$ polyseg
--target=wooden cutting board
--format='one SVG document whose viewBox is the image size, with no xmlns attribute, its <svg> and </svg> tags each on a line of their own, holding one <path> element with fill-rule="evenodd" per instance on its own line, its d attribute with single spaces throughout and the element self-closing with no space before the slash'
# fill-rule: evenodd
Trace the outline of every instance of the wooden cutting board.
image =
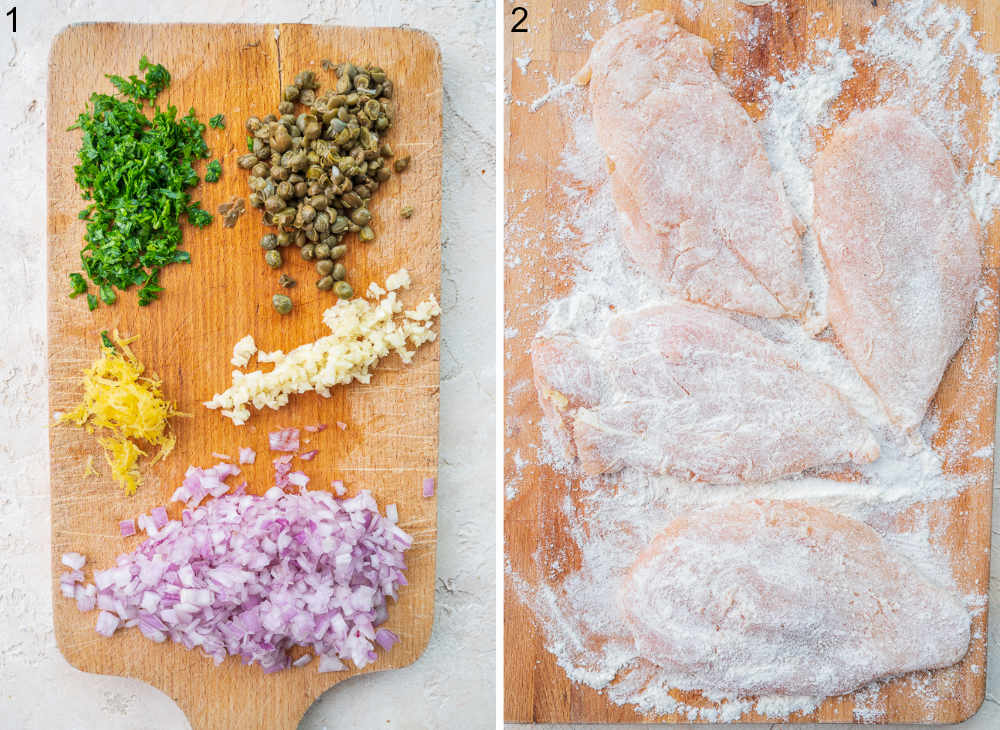
<svg viewBox="0 0 1000 730">
<path fill-rule="evenodd" d="M 593 41 L 611 24 L 615 3 L 591 3 L 587 0 L 535 0 L 507 2 L 505 36 L 506 127 L 505 188 L 507 217 L 525 227 L 520 241 L 544 241 L 544 245 L 507 244 L 518 260 L 505 268 L 505 331 L 512 333 L 505 347 L 505 474 L 514 474 L 518 457 L 535 453 L 541 415 L 530 379 L 529 342 L 542 323 L 539 304 L 567 294 L 572 285 L 559 240 L 545 234 L 550 211 L 568 206 L 558 166 L 571 129 L 558 104 L 531 105 L 558 83 L 567 82 L 586 60 Z M 623 19 L 661 8 L 673 11 L 681 26 L 712 41 L 716 69 L 737 80 L 736 96 L 757 119 L 763 80 L 779 71 L 800 66 L 818 33 L 828 37 L 840 34 L 842 47 L 853 48 L 867 24 L 893 3 L 886 0 L 834 0 L 773 0 L 772 7 L 747 8 L 733 0 L 640 0 L 636 3 L 616 2 Z M 974 458 L 975 451 L 992 444 L 994 431 L 996 312 L 980 318 L 967 346 L 975 345 L 980 355 L 970 373 L 954 365 L 946 374 L 937 397 L 941 426 L 935 444 L 966 431 L 968 448 L 963 457 L 949 461 L 946 469 L 971 478 L 975 484 L 958 498 L 931 505 L 931 530 L 940 526 L 958 587 L 964 592 L 984 593 L 989 583 L 990 518 L 993 458 Z M 521 603 L 508 575 L 505 587 L 505 719 L 511 722 L 688 722 L 679 715 L 643 716 L 632 708 L 615 705 L 592 688 L 571 682 L 544 645 L 544 638 L 530 610 Z M 518 495 L 505 503 L 505 542 L 509 567 L 532 584 L 542 578 L 537 565 L 573 566 L 577 556 L 560 503 L 574 494 L 572 481 L 546 465 L 526 464 L 519 469 Z M 886 710 L 880 722 L 960 722 L 978 710 L 985 693 L 986 610 L 974 616 L 971 650 L 960 665 L 932 673 L 932 691 L 949 698 L 934 707 L 902 677 L 881 688 L 878 703 Z M 1000 51 L 1000 19 L 989 0 L 952 0 L 952 4 L 974 11 L 973 24 L 986 51 Z M 871 100 L 877 69 L 857 68 L 858 75 L 846 85 L 846 102 L 833 110 L 838 122 Z M 853 696 L 832 698 L 808 716 L 792 716 L 796 722 L 852 722 Z M 995 223 L 989 231 L 984 280 L 996 296 L 1000 229 Z M 750 23 L 758 23 L 762 44 L 749 55 L 729 33 Z M 508 33 L 520 13 L 512 15 L 514 5 L 527 7 L 526 33 Z M 675 693 L 679 700 L 694 705 L 705 704 L 693 693 Z M 982 114 L 985 105 L 979 97 L 961 100 Z M 685 7 L 704 8 L 695 20 L 688 19 Z M 743 721 L 768 722 L 768 717 L 750 714 Z M 530 57 L 527 74 L 520 66 Z"/>
<path fill-rule="evenodd" d="M 314 69 L 323 89 L 336 77 L 321 68 L 321 60 L 379 63 L 394 82 L 397 119 L 387 138 L 398 155 L 412 155 L 410 170 L 394 177 L 377 192 L 372 208 L 377 239 L 368 245 L 350 241 L 346 262 L 356 292 L 406 266 L 415 284 L 402 298 L 406 304 L 440 292 L 441 121 L 442 86 L 439 48 L 430 36 L 414 30 L 289 25 L 152 25 L 98 24 L 69 27 L 55 39 L 50 56 L 48 100 L 48 298 L 50 413 L 65 411 L 82 396 L 80 374 L 98 355 L 102 328 L 141 337 L 132 347 L 142 362 L 161 376 L 165 393 L 194 418 L 174 420 L 178 447 L 164 462 L 142 469 L 145 483 L 134 497 L 124 497 L 111 479 L 94 437 L 64 425 L 50 429 L 55 634 L 59 647 L 71 664 L 84 671 L 140 678 L 164 691 L 178 703 L 196 730 L 232 728 L 294 728 L 309 705 L 325 690 L 350 676 L 412 664 L 427 645 L 433 618 L 437 500 L 422 498 L 422 479 L 436 475 L 438 437 L 439 343 L 426 344 L 406 368 L 395 355 L 379 365 L 370 384 L 337 388 L 330 399 L 304 393 L 280 411 L 256 414 L 241 428 L 200 404 L 229 385 L 233 343 L 250 332 L 262 349 L 285 351 L 329 333 L 320 314 L 336 301 L 332 292 L 319 292 L 312 265 L 291 254 L 282 269 L 300 282 L 290 293 L 296 305 L 292 316 L 280 317 L 269 302 L 280 291 L 276 273 L 265 266 L 258 242 L 265 230 L 258 211 L 249 207 L 233 229 L 225 229 L 219 216 L 203 231 L 185 227 L 183 248 L 191 253 L 192 264 L 175 264 L 162 272 L 163 299 L 140 309 L 134 290 L 119 296 L 119 304 L 89 313 L 84 298 L 68 299 L 67 273 L 78 270 L 84 225 L 76 216 L 83 206 L 73 175 L 80 132 L 67 132 L 93 91 L 111 92 L 105 73 L 136 74 L 141 55 L 166 66 L 174 78 L 159 105 L 175 104 L 183 115 L 192 105 L 203 123 L 216 113 L 225 113 L 226 130 L 207 129 L 204 135 L 213 157 L 222 159 L 223 176 L 217 185 L 202 183 L 192 194 L 211 212 L 235 195 L 247 198 L 247 173 L 237 168 L 236 158 L 246 151 L 245 118 L 275 112 L 280 90 L 301 70 Z M 318 423 L 332 426 L 308 437 L 319 456 L 298 466 L 312 476 L 311 488 L 327 488 L 332 479 L 343 479 L 350 493 L 370 488 L 381 506 L 397 503 L 402 527 L 416 539 L 407 555 L 409 584 L 390 608 L 388 625 L 402 641 L 363 670 L 318 674 L 315 664 L 270 675 L 231 659 L 217 667 L 199 652 L 146 640 L 137 630 L 118 631 L 109 641 L 94 633 L 95 613 L 82 614 L 58 590 L 61 554 L 72 549 L 88 556 L 87 570 L 112 566 L 115 556 L 140 544 L 120 537 L 118 523 L 168 501 L 188 465 L 211 466 L 214 452 L 235 456 L 239 445 L 257 449 L 257 465 L 244 468 L 252 491 L 262 493 L 274 478 L 266 433 L 277 428 Z M 100 477 L 84 477 L 86 457 L 93 455 Z M 404 221 L 397 212 L 406 203 L 416 208 L 412 218 Z"/>
</svg>

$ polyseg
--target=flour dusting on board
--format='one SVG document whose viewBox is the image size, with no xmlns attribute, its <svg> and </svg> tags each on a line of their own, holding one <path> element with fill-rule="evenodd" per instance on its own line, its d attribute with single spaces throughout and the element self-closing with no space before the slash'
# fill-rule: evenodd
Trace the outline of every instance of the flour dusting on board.
<svg viewBox="0 0 1000 730">
<path fill-rule="evenodd" d="M 985 226 L 1000 207 L 1000 178 L 992 164 L 1000 157 L 1000 98 L 996 57 L 979 49 L 968 14 L 928 0 L 894 4 L 873 26 L 861 47 L 846 47 L 836 38 L 818 39 L 800 67 L 786 68 L 763 84 L 764 113 L 758 124 L 769 159 L 780 176 L 792 205 L 807 228 L 802 244 L 814 312 L 807 330 L 794 321 L 737 317 L 775 343 L 807 371 L 838 389 L 870 424 L 880 444 L 881 459 L 858 468 L 850 481 L 817 472 L 761 484 L 707 486 L 629 469 L 606 477 L 584 477 L 566 457 L 550 424 L 540 420 L 541 441 L 531 450 L 519 450 L 508 480 L 507 500 L 522 498 L 520 470 L 525 463 L 543 462 L 565 476 L 550 487 L 562 491 L 560 511 L 574 559 L 567 559 L 556 545 L 541 545 L 533 556 L 545 580 L 534 584 L 508 566 L 508 575 L 522 600 L 534 610 L 549 650 L 570 679 L 603 691 L 613 702 L 657 714 L 676 713 L 693 721 L 734 721 L 751 710 L 777 719 L 814 710 L 825 698 L 781 696 L 746 698 L 705 691 L 697 701 L 677 692 L 683 678 L 640 658 L 616 604 L 617 589 L 637 554 L 675 517 L 700 508 L 753 499 L 792 499 L 821 506 L 866 522 L 882 534 L 894 550 L 910 559 L 930 582 L 955 591 L 949 557 L 934 546 L 943 539 L 921 503 L 958 495 L 967 485 L 941 468 L 951 452 L 989 459 L 993 447 L 952 439 L 939 453 L 928 446 L 938 427 L 932 411 L 922 427 L 923 443 L 904 442 L 895 434 L 879 401 L 829 338 L 813 336 L 825 323 L 826 277 L 811 227 L 813 216 L 812 162 L 828 131 L 843 119 L 835 116 L 842 90 L 865 66 L 880 69 L 875 95 L 878 104 L 904 105 L 919 116 L 949 148 L 966 179 L 976 215 Z M 584 91 L 548 78 L 548 93 L 535 103 L 556 103 L 571 132 L 555 182 L 566 202 L 544 222 L 544 234 L 516 216 L 507 221 L 509 270 L 516 267 L 517 250 L 544 246 L 547 256 L 568 257 L 572 279 L 567 295 L 550 302 L 540 314 L 541 333 L 596 337 L 614 314 L 670 297 L 657 283 L 637 269 L 623 250 L 603 152 L 597 142 Z M 987 138 L 977 143 L 970 131 L 971 119 L 956 90 L 961 77 L 991 105 Z M 875 682 L 854 694 L 856 721 L 876 721 L 885 714 L 880 682 Z M 930 706 L 939 700 L 940 685 L 917 673 L 906 680 Z M 734 37 L 747 46 L 758 44 L 765 30 L 756 21 Z M 963 596 L 969 611 L 982 610 L 983 595 Z M 997 307 L 991 297 L 979 296 L 977 314 Z M 688 2 L 682 8 L 692 16 L 702 12 L 701 2 Z M 529 372 L 513 387 L 532 389 Z M 543 271 L 537 285 L 553 283 Z M 579 488 L 566 489 L 569 480 L 578 480 Z"/>
</svg>

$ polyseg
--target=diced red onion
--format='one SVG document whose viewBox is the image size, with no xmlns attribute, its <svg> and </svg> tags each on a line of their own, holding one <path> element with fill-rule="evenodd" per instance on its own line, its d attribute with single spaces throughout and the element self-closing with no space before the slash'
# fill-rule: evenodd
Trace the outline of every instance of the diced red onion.
<svg viewBox="0 0 1000 730">
<path fill-rule="evenodd" d="M 391 649 L 394 644 L 400 641 L 399 637 L 393 632 L 387 629 L 377 629 L 375 636 L 375 640 L 383 649 L 387 650 Z"/>
<path fill-rule="evenodd" d="M 336 657 L 321 654 L 318 667 L 318 673 L 323 673 L 335 671 L 342 671 L 347 667 Z"/>
<path fill-rule="evenodd" d="M 136 535 L 136 524 L 135 519 L 127 519 L 119 522 L 120 532 L 122 537 L 128 537 Z"/>
<path fill-rule="evenodd" d="M 61 557 L 61 563 L 72 570 L 78 571 L 82 569 L 86 563 L 86 558 L 82 554 L 74 552 L 66 552 Z"/>
<path fill-rule="evenodd" d="M 106 637 L 111 637 L 120 625 L 120 618 L 109 612 L 102 610 L 98 615 L 95 628 L 98 633 Z"/>
<path fill-rule="evenodd" d="M 226 463 L 221 463 L 208 469 L 203 469 L 196 467 L 189 467 L 185 474 L 185 478 L 182 484 L 171 497 L 171 501 L 183 502 L 190 508 L 197 507 L 206 496 L 218 497 L 227 492 L 230 487 L 222 480 L 240 473 L 239 468 L 234 465 Z"/>
<path fill-rule="evenodd" d="M 348 660 L 361 668 L 376 658 L 372 643 L 394 644 L 394 634 L 378 634 L 387 616 L 387 602 L 406 581 L 404 555 L 413 539 L 380 513 L 372 495 L 366 491 L 343 501 L 325 492 L 287 493 L 275 486 L 262 497 L 226 495 L 184 512 L 181 522 L 169 521 L 156 537 L 147 538 L 137 549 L 118 558 L 116 567 L 94 573 L 94 584 L 85 586 L 67 581 L 80 608 L 101 608 L 96 627 L 100 635 L 111 636 L 120 626 L 135 626 L 152 641 L 170 640 L 201 649 L 218 663 L 228 655 L 240 655 L 245 663 L 258 662 L 265 672 L 281 671 L 292 664 L 287 650 L 296 645 L 306 646 L 320 658 L 319 671 L 340 671 Z M 203 481 L 206 470 L 194 474 Z"/>
<path fill-rule="evenodd" d="M 308 451 L 299 454 L 299 458 L 303 460 L 308 461 L 312 460 L 318 453 L 317 448 L 312 450 Z"/>
<path fill-rule="evenodd" d="M 96 587 L 92 584 L 85 585 L 77 585 L 75 588 L 75 598 L 78 610 L 82 612 L 87 612 L 94 609 L 96 605 Z"/>
<path fill-rule="evenodd" d="M 238 457 L 239 464 L 243 465 L 255 463 L 256 454 L 255 450 L 249 447 L 240 447 Z"/>
<path fill-rule="evenodd" d="M 269 446 L 272 451 L 276 451 L 291 452 L 298 451 L 300 444 L 299 438 L 300 432 L 298 428 L 287 428 L 281 430 L 269 433 Z"/>
<path fill-rule="evenodd" d="M 166 509 L 162 506 L 151 509 L 151 516 L 153 523 L 157 530 L 162 529 L 168 523 L 169 519 Z"/>
<path fill-rule="evenodd" d="M 429 497 L 433 497 L 435 492 L 435 479 L 428 477 L 423 480 L 423 484 L 422 493 L 425 498 Z"/>
</svg>

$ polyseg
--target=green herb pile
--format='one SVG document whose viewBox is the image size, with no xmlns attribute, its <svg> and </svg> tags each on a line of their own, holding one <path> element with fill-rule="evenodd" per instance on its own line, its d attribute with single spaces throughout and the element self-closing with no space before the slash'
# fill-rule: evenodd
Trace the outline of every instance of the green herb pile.
<svg viewBox="0 0 1000 730">
<path fill-rule="evenodd" d="M 123 291 L 134 285 L 139 286 L 138 301 L 143 307 L 157 298 L 162 288 L 158 283 L 159 272 L 167 264 L 190 261 L 190 254 L 178 248 L 182 240 L 180 221 L 182 214 L 194 226 L 205 227 L 213 217 L 196 202 L 191 202 L 187 191 L 200 182 L 192 162 L 210 155 L 202 135 L 206 127 L 196 119 L 193 108 L 179 120 L 177 110 L 172 104 L 164 111 L 152 104 L 158 94 L 170 84 L 170 73 L 160 64 L 151 64 L 144 55 L 139 64 L 145 78 L 107 76 L 123 98 L 97 93 L 90 97 L 90 108 L 81 113 L 71 129 L 83 130 L 75 174 L 85 200 L 93 201 L 78 216 L 87 222 L 81 259 L 85 274 L 97 287 L 101 301 L 110 305 L 116 301 L 116 289 Z M 80 273 L 70 274 L 71 298 L 88 292 L 87 282 Z M 86 294 L 91 311 L 98 306 L 98 296 Z M 144 101 L 152 105 L 153 118 L 147 118 L 142 109 Z"/>
</svg>

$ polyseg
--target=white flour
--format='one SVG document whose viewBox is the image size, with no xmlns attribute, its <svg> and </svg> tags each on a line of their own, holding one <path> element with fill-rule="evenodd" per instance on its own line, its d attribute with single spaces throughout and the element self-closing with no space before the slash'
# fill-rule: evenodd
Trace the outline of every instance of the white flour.
<svg viewBox="0 0 1000 730">
<path fill-rule="evenodd" d="M 859 468 L 860 481 L 841 481 L 810 475 L 763 484 L 709 487 L 629 470 L 609 477 L 581 479 L 579 490 L 566 490 L 566 483 L 580 474 L 565 459 L 547 423 L 539 423 L 542 436 L 533 453 L 517 452 L 514 473 L 508 475 L 507 500 L 518 498 L 522 463 L 545 462 L 565 475 L 566 482 L 555 480 L 551 486 L 564 491 L 561 507 L 579 563 L 553 559 L 553 546 L 541 545 L 534 557 L 548 579 L 535 585 L 507 569 L 523 600 L 536 614 L 549 650 L 570 678 L 605 692 L 612 701 L 653 713 L 679 713 L 694 721 L 734 721 L 750 709 L 776 718 L 814 709 L 823 697 L 706 697 L 704 702 L 679 702 L 670 673 L 639 658 L 614 601 L 616 589 L 633 558 L 674 516 L 705 506 L 753 498 L 796 499 L 829 508 L 871 524 L 938 585 L 954 588 L 949 558 L 934 546 L 937 539 L 920 504 L 958 494 L 965 485 L 942 472 L 942 457 L 924 444 L 899 443 L 878 400 L 829 340 L 814 338 L 794 321 L 763 321 L 744 316 L 739 320 L 780 344 L 810 372 L 840 390 L 871 423 L 883 451 L 879 461 Z M 878 87 L 879 102 L 909 106 L 945 142 L 968 177 L 970 195 L 979 220 L 986 224 L 1000 205 L 1000 181 L 990 163 L 1000 154 L 1000 93 L 996 79 L 996 58 L 979 50 L 966 14 L 927 0 L 893 4 L 860 49 L 843 48 L 837 39 L 818 39 L 803 67 L 788 69 L 765 84 L 766 111 L 759 124 L 770 160 L 782 178 L 792 204 L 808 229 L 813 217 L 811 166 L 822 131 L 833 124 L 830 111 L 860 61 L 890 71 Z M 508 235 L 518 243 L 507 250 L 541 246 L 573 258 L 570 295 L 549 303 L 540 319 L 544 331 L 596 336 L 612 313 L 667 297 L 658 285 L 633 267 L 622 248 L 601 149 L 597 143 L 583 92 L 550 79 L 548 94 L 533 103 L 557 102 L 572 131 L 555 184 L 560 184 L 569 204 L 544 223 L 545 234 L 509 220 Z M 958 103 L 956 79 L 965 71 L 992 106 L 987 139 L 978 147 L 970 142 L 968 110 Z M 803 243 L 808 282 L 814 293 L 813 332 L 825 323 L 826 279 L 812 232 L 808 230 Z M 873 721 L 884 713 L 877 682 L 856 694 L 856 720 Z M 916 505 L 916 523 L 899 529 L 894 517 Z M 970 449 L 961 429 L 946 449 L 967 454 Z M 924 424 L 923 435 L 928 440 L 937 429 L 933 412 Z M 913 674 L 909 684 L 930 695 L 929 685 Z M 969 609 L 984 605 L 983 595 L 965 596 Z M 748 45 L 758 42 L 756 27 L 740 39 Z M 989 458 L 993 446 L 978 447 L 974 457 Z M 997 304 L 980 296 L 979 312 Z M 529 372 L 515 389 L 532 388 Z M 551 282 L 544 271 L 535 283 L 541 287 Z"/>
</svg>

